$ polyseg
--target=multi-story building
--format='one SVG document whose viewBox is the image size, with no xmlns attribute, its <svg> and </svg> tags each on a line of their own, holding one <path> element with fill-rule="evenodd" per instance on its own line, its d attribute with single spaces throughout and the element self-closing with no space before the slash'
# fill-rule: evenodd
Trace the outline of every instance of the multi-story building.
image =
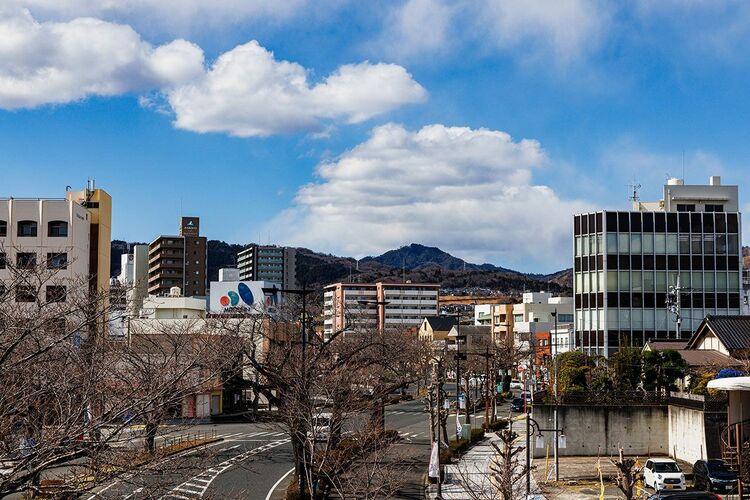
<svg viewBox="0 0 750 500">
<path fill-rule="evenodd" d="M 555 322 L 554 314 L 557 313 L 557 324 L 572 323 L 573 319 L 573 297 L 558 297 L 546 292 L 528 292 L 523 294 L 521 302 L 514 304 L 497 304 L 491 306 L 490 315 L 490 321 L 493 337 L 496 341 L 503 339 L 513 338 L 516 343 L 521 343 L 529 340 L 529 334 L 533 332 L 549 332 Z"/>
<path fill-rule="evenodd" d="M 651 338 L 688 338 L 707 314 L 731 315 L 740 313 L 741 226 L 737 186 L 722 186 L 720 178 L 712 176 L 708 185 L 686 186 L 681 179 L 670 179 L 664 187 L 662 201 L 647 203 L 634 201 L 633 212 L 604 211 L 574 216 L 575 322 L 576 345 L 588 353 L 608 356 L 623 346 L 642 346 Z M 669 298 L 673 311 L 666 309 Z M 680 322 L 676 322 L 678 309 Z"/>
<path fill-rule="evenodd" d="M 0 199 L 0 290 L 4 289 L 13 276 L 12 268 L 39 268 L 51 270 L 54 274 L 44 293 L 49 297 L 65 297 L 71 285 L 107 295 L 109 290 L 110 256 L 111 198 L 104 190 L 98 189 L 90 182 L 86 190 L 78 192 L 68 191 L 64 199 L 26 199 L 18 198 Z M 16 296 L 13 300 L 20 302 L 29 302 L 37 300 L 36 293 L 24 293 L 24 287 L 16 287 Z"/>
<path fill-rule="evenodd" d="M 373 284 L 351 283 L 337 283 L 326 286 L 324 292 L 324 335 L 327 339 L 333 332 L 362 328 L 391 329 L 404 329 L 410 327 L 419 328 L 425 317 L 438 315 L 439 309 L 439 284 L 391 283 L 377 282 Z"/>
<path fill-rule="evenodd" d="M 205 237 L 199 235 L 199 217 L 182 217 L 179 235 L 163 235 L 154 240 L 149 246 L 148 294 L 153 295 L 168 295 L 172 287 L 180 287 L 182 296 L 206 296 L 207 278 L 206 266 L 207 256 L 207 242 Z"/>
<path fill-rule="evenodd" d="M 287 247 L 252 245 L 237 255 L 237 261 L 241 281 L 268 281 L 279 284 L 283 289 L 298 289 L 296 266 L 296 249 Z"/>
</svg>

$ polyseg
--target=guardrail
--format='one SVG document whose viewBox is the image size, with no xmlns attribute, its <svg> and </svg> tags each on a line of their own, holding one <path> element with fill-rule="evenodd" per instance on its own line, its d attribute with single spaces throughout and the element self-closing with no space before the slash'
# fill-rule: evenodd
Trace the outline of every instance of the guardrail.
<svg viewBox="0 0 750 500">
<path fill-rule="evenodd" d="M 181 434 L 177 436 L 165 437 L 161 446 L 160 449 L 165 449 L 182 446 L 184 444 L 193 443 L 196 441 L 212 439 L 216 439 L 216 430 L 215 429 L 208 431 L 198 431 L 194 433 Z"/>
</svg>

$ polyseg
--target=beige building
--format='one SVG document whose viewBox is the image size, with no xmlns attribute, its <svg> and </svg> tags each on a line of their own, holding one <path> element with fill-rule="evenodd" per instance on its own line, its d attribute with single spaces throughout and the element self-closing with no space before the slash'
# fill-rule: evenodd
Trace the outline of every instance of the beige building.
<svg viewBox="0 0 750 500">
<path fill-rule="evenodd" d="M 426 316 L 436 316 L 439 311 L 439 284 L 391 283 L 379 282 L 372 284 L 350 283 L 338 283 L 326 286 L 324 292 L 324 337 L 328 338 L 334 332 L 362 328 L 393 329 L 418 328 Z"/>
<path fill-rule="evenodd" d="M 91 290 L 107 294 L 109 289 L 110 255 L 111 198 L 104 190 L 95 189 L 91 183 L 86 190 L 78 192 L 68 192 L 65 199 L 28 199 L 14 198 L 0 199 L 0 290 L 12 277 L 11 267 L 48 269 L 53 276 L 44 293 L 48 296 L 63 296 L 69 292 L 68 288 L 73 282 L 78 286 L 87 286 Z M 16 302 L 25 302 L 48 299 L 23 292 L 22 288 L 17 288 Z"/>
<path fill-rule="evenodd" d="M 454 316 L 428 316 L 423 319 L 418 331 L 418 335 L 420 340 L 428 342 L 445 342 L 451 330 L 457 323 L 457 318 Z"/>
</svg>

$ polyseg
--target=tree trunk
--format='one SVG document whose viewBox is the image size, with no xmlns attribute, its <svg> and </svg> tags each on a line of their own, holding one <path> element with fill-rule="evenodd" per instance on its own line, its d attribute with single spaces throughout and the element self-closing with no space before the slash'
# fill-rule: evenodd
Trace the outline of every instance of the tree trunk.
<svg viewBox="0 0 750 500">
<path fill-rule="evenodd" d="M 148 421 L 146 424 L 145 429 L 145 445 L 147 453 L 153 455 L 155 452 L 155 440 L 157 433 L 158 427 L 158 423 Z"/>
</svg>

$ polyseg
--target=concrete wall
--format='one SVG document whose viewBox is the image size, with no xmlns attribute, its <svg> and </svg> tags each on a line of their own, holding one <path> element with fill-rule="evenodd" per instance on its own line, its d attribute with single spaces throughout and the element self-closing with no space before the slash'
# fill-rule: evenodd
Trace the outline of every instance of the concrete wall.
<svg viewBox="0 0 750 500">
<path fill-rule="evenodd" d="M 704 422 L 704 411 L 672 405 L 669 405 L 669 454 L 675 458 L 692 463 L 698 460 L 707 458 L 706 438 Z"/>
<path fill-rule="evenodd" d="M 559 411 L 559 424 L 566 438 L 566 448 L 560 450 L 560 456 L 591 456 L 616 454 L 621 446 L 627 455 L 669 454 L 669 420 L 667 407 L 599 407 L 593 406 L 560 406 Z M 536 406 L 534 410 L 534 418 L 542 428 L 551 429 L 553 425 L 553 406 Z M 537 448 L 533 439 L 534 457 L 544 457 L 546 453 L 546 444 L 554 445 L 554 433 L 542 433 L 544 437 L 544 447 Z M 516 425 L 522 426 L 526 423 L 520 422 Z"/>
</svg>

